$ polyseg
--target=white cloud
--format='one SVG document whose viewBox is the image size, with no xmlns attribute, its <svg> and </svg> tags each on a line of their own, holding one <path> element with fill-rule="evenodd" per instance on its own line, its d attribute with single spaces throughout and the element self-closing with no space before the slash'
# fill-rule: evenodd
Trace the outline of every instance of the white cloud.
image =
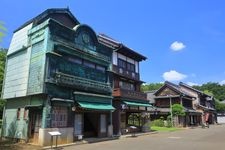
<svg viewBox="0 0 225 150">
<path fill-rule="evenodd" d="M 223 80 L 218 84 L 222 85 L 225 85 L 225 80 Z"/>
<path fill-rule="evenodd" d="M 174 42 L 170 45 L 170 49 L 174 51 L 179 51 L 185 48 L 186 46 L 181 42 L 176 41 Z"/>
<path fill-rule="evenodd" d="M 170 70 L 170 71 L 163 73 L 163 76 L 164 80 L 171 81 L 179 81 L 184 79 L 188 76 L 187 75 L 180 73 L 174 70 Z"/>
<path fill-rule="evenodd" d="M 188 82 L 186 83 L 190 86 L 199 86 L 200 84 L 192 82 Z"/>
</svg>

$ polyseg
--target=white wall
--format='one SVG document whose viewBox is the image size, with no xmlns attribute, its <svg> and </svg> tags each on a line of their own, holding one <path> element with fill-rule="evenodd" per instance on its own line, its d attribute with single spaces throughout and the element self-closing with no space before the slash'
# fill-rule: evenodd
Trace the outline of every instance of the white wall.
<svg viewBox="0 0 225 150">
<path fill-rule="evenodd" d="M 127 57 L 123 55 L 118 53 L 118 58 L 122 59 L 122 60 L 126 61 L 126 59 Z"/>
<path fill-rule="evenodd" d="M 113 61 L 113 65 L 117 65 L 118 64 L 117 59 L 118 61 L 117 56 L 117 52 L 114 52 L 113 50 L 113 59 L 112 59 Z"/>
<path fill-rule="evenodd" d="M 220 123 L 225 124 L 225 116 L 217 116 L 217 122 Z"/>
<path fill-rule="evenodd" d="M 19 50 L 24 46 L 27 46 L 28 44 L 28 29 L 29 31 L 32 27 L 32 23 L 30 24 L 25 27 L 14 33 L 9 47 L 8 54 L 8 55 Z"/>
</svg>

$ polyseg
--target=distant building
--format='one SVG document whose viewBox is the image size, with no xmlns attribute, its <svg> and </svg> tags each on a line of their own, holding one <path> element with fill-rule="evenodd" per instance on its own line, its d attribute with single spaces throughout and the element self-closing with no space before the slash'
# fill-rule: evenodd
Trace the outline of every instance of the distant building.
<svg viewBox="0 0 225 150">
<path fill-rule="evenodd" d="M 201 123 L 205 123 L 208 122 L 210 124 L 214 124 L 216 121 L 216 115 L 215 104 L 215 100 L 213 96 L 206 94 L 205 93 L 194 88 L 184 83 L 180 82 L 179 84 L 182 90 L 191 95 L 195 97 L 195 100 L 193 102 L 193 107 L 197 112 L 201 113 Z"/>
<path fill-rule="evenodd" d="M 167 81 L 166 81 L 163 86 L 154 93 L 155 97 L 155 105 L 153 105 L 157 108 L 157 112 L 159 112 L 151 117 L 156 118 L 160 118 L 162 115 L 165 119 L 169 116 L 170 116 L 172 104 L 181 104 L 184 108 L 184 110 L 186 114 L 185 116 L 179 116 L 178 119 L 178 124 L 182 126 L 196 125 L 200 124 L 200 118 L 201 114 L 199 113 L 194 109 L 193 108 L 193 102 L 195 97 L 192 96 L 186 92 L 182 90 L 180 86 Z"/>
</svg>

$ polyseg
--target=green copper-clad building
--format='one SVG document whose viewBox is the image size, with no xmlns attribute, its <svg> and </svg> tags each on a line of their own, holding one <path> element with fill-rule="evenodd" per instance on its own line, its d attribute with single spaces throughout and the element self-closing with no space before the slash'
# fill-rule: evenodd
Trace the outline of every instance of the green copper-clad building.
<svg viewBox="0 0 225 150">
<path fill-rule="evenodd" d="M 69 9 L 49 9 L 25 23 L 15 31 L 7 54 L 7 58 L 5 76 L 3 88 L 3 98 L 7 100 L 3 116 L 3 128 L 1 133 L 3 137 L 15 138 L 42 145 L 49 145 L 51 137 L 48 132 L 53 131 L 57 131 L 61 133 L 58 143 L 70 143 L 78 138 L 87 137 L 104 137 L 112 135 L 112 112 L 114 108 L 112 105 L 112 89 L 109 78 L 109 71 L 111 67 L 112 50 L 105 46 L 99 43 L 95 32 L 88 26 L 80 23 L 73 15 Z"/>
</svg>

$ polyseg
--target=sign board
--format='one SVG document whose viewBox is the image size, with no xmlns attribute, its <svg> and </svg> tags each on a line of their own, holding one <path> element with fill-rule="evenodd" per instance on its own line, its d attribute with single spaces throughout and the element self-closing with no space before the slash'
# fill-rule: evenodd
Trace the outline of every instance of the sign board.
<svg viewBox="0 0 225 150">
<path fill-rule="evenodd" d="M 53 131 L 51 132 L 47 132 L 52 136 L 56 136 L 61 135 L 61 133 L 57 131 Z"/>
</svg>

